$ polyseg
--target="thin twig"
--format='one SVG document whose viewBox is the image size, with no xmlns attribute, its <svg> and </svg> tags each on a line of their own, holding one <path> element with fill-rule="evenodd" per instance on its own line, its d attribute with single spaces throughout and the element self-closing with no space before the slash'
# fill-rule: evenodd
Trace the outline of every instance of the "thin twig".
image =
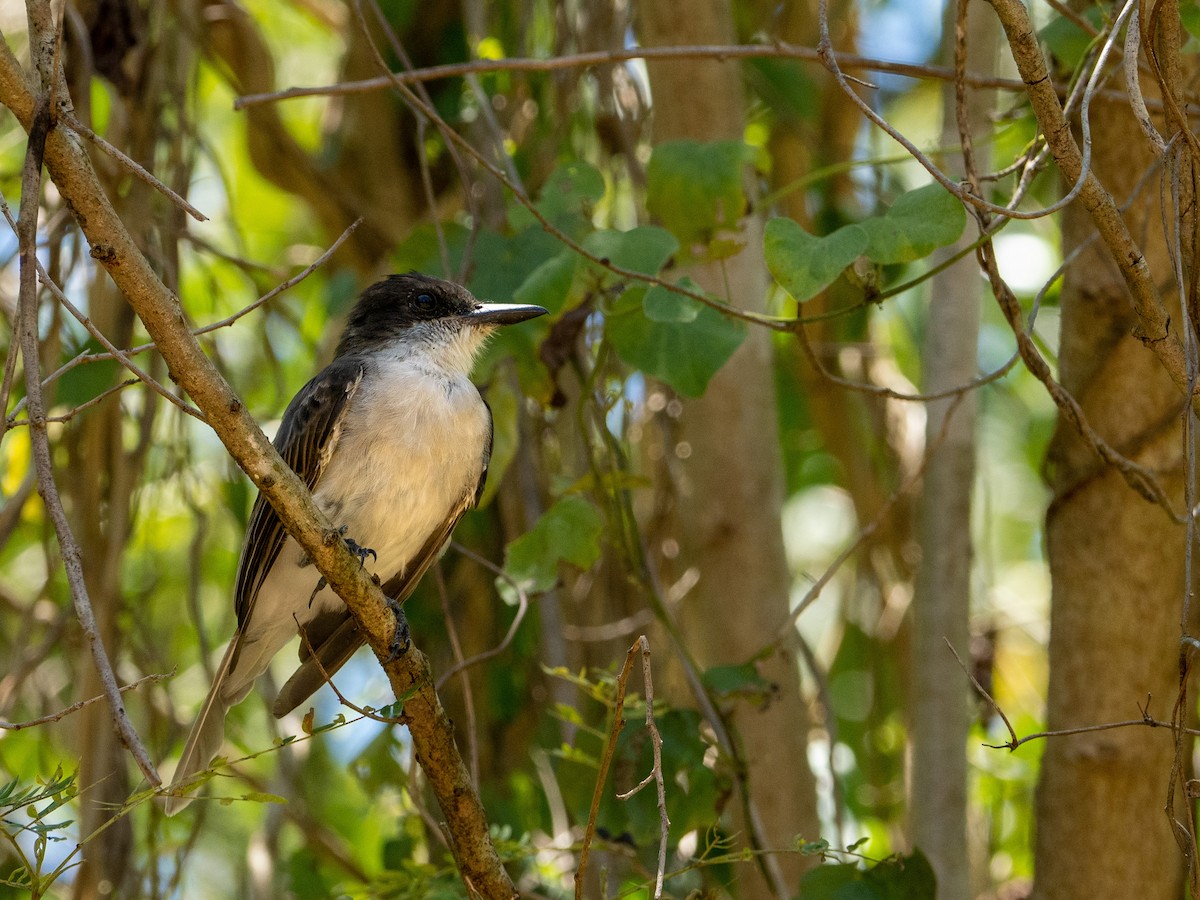
<svg viewBox="0 0 1200 900">
<path fill-rule="evenodd" d="M 574 874 L 575 900 L 582 900 L 585 876 L 591 845 L 595 837 L 597 816 L 605 782 L 615 753 L 617 740 L 626 723 L 624 716 L 624 704 L 627 682 L 633 667 L 634 657 L 640 642 L 636 642 L 628 651 L 624 665 L 616 681 L 616 690 L 613 702 L 614 716 L 605 747 L 600 759 L 599 768 L 590 807 L 584 835 L 581 845 L 578 866 Z"/>
<path fill-rule="evenodd" d="M 305 279 L 326 262 L 361 224 L 364 220 L 360 217 L 343 231 L 341 235 L 315 260 L 299 272 L 280 283 L 254 301 L 228 317 L 192 330 L 193 335 L 203 335 L 231 325 Z M 116 359 L 116 354 L 107 352 L 81 353 L 64 364 L 41 382 L 45 386 L 79 365 L 95 362 Z M 156 349 L 155 342 L 148 342 L 119 352 L 129 357 Z M 18 413 L 24 406 L 24 400 L 15 407 L 12 414 Z"/>
<path fill-rule="evenodd" d="M 1133 308 L 1138 320 L 1135 335 L 1158 356 L 1174 383 L 1195 405 L 1199 399 L 1191 387 L 1183 346 L 1176 330 L 1170 328 L 1170 319 L 1147 261 L 1110 195 L 1093 173 L 1088 173 L 1081 199 L 1129 290 Z M 1057 96 L 1050 84 L 1048 68 L 1027 10 L 1019 0 L 988 0 L 1001 21 L 1015 62 L 1026 84 L 1030 102 L 1058 166 L 1066 178 L 1074 181 L 1083 175 L 1082 156 Z"/>
<path fill-rule="evenodd" d="M 59 113 L 59 120 L 77 133 L 86 138 L 138 178 L 165 196 L 184 211 L 198 221 L 205 222 L 209 219 L 184 198 L 161 181 L 142 166 L 77 119 L 73 114 L 64 111 Z"/>
<path fill-rule="evenodd" d="M 547 59 L 513 58 L 497 60 L 475 60 L 394 73 L 394 77 L 381 77 L 321 86 L 295 87 L 284 90 L 238 96 L 234 102 L 234 109 L 240 110 L 257 105 L 310 96 L 336 96 L 374 91 L 390 87 L 396 79 L 407 84 L 498 72 L 525 72 L 542 73 L 638 60 L 676 60 L 782 58 L 817 62 L 821 60 L 820 50 L 779 41 L 769 44 L 637 47 L 560 55 Z M 915 64 L 834 51 L 838 63 L 848 69 L 862 69 L 914 78 L 930 78 L 953 82 L 956 76 L 952 67 Z M 1023 91 L 1027 87 L 1021 80 L 968 73 L 963 78 L 972 87 Z"/>
<path fill-rule="evenodd" d="M 115 347 L 88 316 L 84 314 L 68 299 L 63 291 L 52 279 L 40 261 L 35 259 L 39 281 L 49 289 L 56 299 L 106 350 L 109 357 L 115 359 L 135 376 L 136 380 L 145 384 L 187 414 L 206 422 L 206 417 L 199 411 L 189 405 L 129 359 L 128 354 Z M 135 382 L 125 382 L 106 391 L 87 403 L 73 409 L 67 417 L 55 417 L 54 421 L 64 421 L 74 416 L 82 409 Z M 17 224 L 6 201 L 0 195 L 0 209 L 12 229 L 16 232 Z M 13 416 L 23 408 L 23 403 L 14 408 Z M 22 423 L 12 419 L 10 426 Z"/>
<path fill-rule="evenodd" d="M 1131 109 L 1143 133 L 1160 155 L 1165 154 L 1167 145 L 1152 121 L 1142 93 L 1138 68 L 1140 37 L 1139 11 L 1136 4 L 1132 10 L 1124 48 L 1124 66 L 1125 84 L 1128 92 Z"/>
<path fill-rule="evenodd" d="M 106 698 L 106 695 L 97 695 L 90 698 L 79 701 L 64 709 L 35 719 L 18 722 L 11 722 L 0 719 L 0 730 L 14 731 L 58 721 L 94 703 Z M 134 682 L 119 687 L 120 692 L 135 690 L 147 683 L 154 683 L 172 677 L 174 673 L 147 675 Z"/>
<path fill-rule="evenodd" d="M 228 327 L 241 318 L 257 309 L 275 297 L 304 280 L 327 261 L 364 221 L 363 217 L 359 217 L 345 229 L 331 245 L 310 264 L 296 274 L 285 280 L 250 304 L 227 318 L 206 325 L 193 331 L 194 335 L 203 335 L 224 327 Z M 153 348 L 154 344 L 148 344 L 126 351 L 131 354 Z M 97 354 L 94 358 L 105 358 Z"/>
<path fill-rule="evenodd" d="M 1071 189 L 1056 202 L 1038 210 L 1024 211 L 992 203 L 977 195 L 947 175 L 909 139 L 890 124 L 851 87 L 838 62 L 838 55 L 833 49 L 828 20 L 828 0 L 819 0 L 818 11 L 820 34 L 818 54 L 845 94 L 869 120 L 901 145 L 944 188 L 968 206 L 1008 218 L 1031 219 L 1046 217 L 1066 207 L 1086 189 L 1091 175 L 1091 133 L 1087 109 L 1097 83 L 1103 72 L 1103 64 L 1115 43 L 1117 30 L 1135 0 L 1130 0 L 1112 27 L 1088 82 L 1081 119 L 1083 140 L 1083 150 L 1081 166 L 1075 174 Z"/>
<path fill-rule="evenodd" d="M 166 399 L 186 414 L 207 423 L 207 417 L 168 389 L 158 381 L 131 361 L 125 353 L 115 347 L 90 318 L 84 314 L 71 302 L 38 261 L 37 268 L 40 280 L 50 291 L 61 305 L 125 368 L 154 391 Z"/>
<path fill-rule="evenodd" d="M 844 563 L 860 549 L 874 534 L 884 522 L 897 502 L 917 487 L 928 464 L 949 433 L 949 426 L 954 414 L 965 395 L 960 393 L 953 400 L 947 409 L 939 433 L 931 446 L 927 447 L 920 464 L 897 490 L 882 503 L 874 519 L 861 529 L 853 542 L 841 552 L 812 585 L 776 632 L 773 645 L 782 645 L 792 640 L 797 621 L 807 608 L 819 598 L 824 588 Z"/>
<path fill-rule="evenodd" d="M 666 806 L 665 785 L 662 767 L 662 740 L 653 716 L 653 685 L 652 681 L 649 643 L 645 635 L 641 635 L 630 649 L 631 653 L 640 646 L 642 655 L 644 698 L 646 705 L 646 728 L 650 735 L 653 759 L 652 770 L 637 786 L 626 792 L 616 794 L 619 800 L 626 801 L 643 789 L 653 780 L 656 785 L 658 807 L 660 819 L 660 838 L 655 887 L 654 900 L 659 900 L 662 894 L 670 823 Z"/>
<path fill-rule="evenodd" d="M 403 716 L 397 717 L 385 717 L 361 707 L 348 700 L 336 685 L 332 676 L 323 665 L 319 655 L 311 643 L 306 630 L 300 622 L 297 616 L 294 612 L 293 617 L 302 642 L 319 671 L 323 680 L 332 689 L 340 703 L 350 709 L 357 714 L 374 721 L 389 725 L 405 724 Z"/>
<path fill-rule="evenodd" d="M 440 677 L 435 684 L 435 689 L 440 690 L 449 679 L 460 672 L 503 653 L 510 645 L 527 612 L 529 604 L 528 595 L 516 580 L 501 568 L 485 558 L 456 542 L 452 542 L 453 549 L 492 572 L 511 586 L 517 595 L 518 601 L 517 611 L 503 639 L 495 647 L 458 662 Z"/>
<path fill-rule="evenodd" d="M 1139 706 L 1141 718 L 1038 732 L 1019 737 L 1007 716 L 997 701 L 982 685 L 966 665 L 957 651 L 947 638 L 943 638 L 946 644 L 975 689 L 988 703 L 1003 722 L 1010 735 L 1010 740 L 1001 744 L 985 744 L 981 745 L 990 749 L 1007 749 L 1013 752 L 1022 745 L 1034 740 L 1116 729 L 1125 727 L 1138 726 L 1154 728 L 1164 728 L 1192 735 L 1200 735 L 1200 730 L 1182 727 L 1175 723 L 1159 720 L 1149 714 L 1149 697 L 1145 707 Z"/>
<path fill-rule="evenodd" d="M 64 423 L 72 420 L 76 416 L 90 408 L 99 404 L 112 395 L 141 382 L 139 378 L 131 378 L 112 386 L 81 404 L 72 408 L 65 413 L 53 416 L 46 416 L 44 420 L 47 423 Z M 29 418 L 24 419 L 4 419 L 8 427 L 29 426 Z M 23 397 L 22 404 L 26 401 Z"/>
<path fill-rule="evenodd" d="M 98 632 L 83 572 L 80 548 L 75 539 L 55 483 L 39 374 L 40 362 L 36 252 L 37 221 L 41 191 L 41 170 L 47 135 L 51 127 L 51 92 L 47 83 L 35 99 L 35 110 L 30 130 L 22 179 L 21 204 L 17 220 L 20 251 L 19 326 L 28 402 L 32 453 L 38 474 L 39 490 L 55 530 L 62 555 L 62 561 L 80 625 L 86 637 L 119 734 L 145 777 L 156 787 L 161 781 L 147 751 L 129 718 L 111 664 Z M 30 35 L 36 55 L 45 50 L 45 45 Z"/>
</svg>

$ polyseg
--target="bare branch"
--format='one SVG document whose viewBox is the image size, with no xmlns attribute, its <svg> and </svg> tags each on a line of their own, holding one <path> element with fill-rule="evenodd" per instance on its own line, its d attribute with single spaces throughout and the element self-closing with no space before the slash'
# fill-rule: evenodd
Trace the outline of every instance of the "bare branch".
<svg viewBox="0 0 1200 900">
<path fill-rule="evenodd" d="M 617 794 L 618 800 L 627 800 L 644 788 L 653 780 L 657 789 L 657 798 L 660 821 L 660 839 L 654 896 L 656 900 L 662 895 L 670 821 L 667 813 L 664 780 L 662 765 L 662 740 L 654 719 L 653 708 L 653 685 L 651 673 L 649 640 L 642 634 L 631 648 L 630 654 L 640 646 L 642 654 L 644 697 L 646 705 L 646 726 L 651 738 L 653 759 L 652 770 L 639 784 L 629 791 Z"/>
<path fill-rule="evenodd" d="M 59 116 L 59 120 L 78 133 L 86 138 L 138 178 L 165 196 L 174 204 L 198 221 L 208 221 L 208 217 L 204 215 L 184 198 L 127 155 L 77 119 L 73 114 L 63 111 Z"/>
<path fill-rule="evenodd" d="M 348 606 L 387 673 L 396 697 L 405 697 L 405 711 L 414 745 L 454 837 L 452 848 L 464 882 L 488 896 L 509 897 L 516 893 L 490 838 L 485 813 L 454 742 L 453 728 L 433 688 L 427 659 L 414 648 L 392 661 L 389 647 L 396 624 L 380 590 L 344 543 L 339 532 L 317 508 L 308 490 L 284 462 L 190 332 L 179 299 L 161 282 L 111 206 L 77 137 L 66 129 L 52 129 L 45 139 L 45 164 L 89 242 L 92 256 L 107 271 L 146 327 L 174 380 L 209 418 L 212 428 L 331 585 Z M 26 129 L 44 128 L 49 112 L 43 99 L 41 110 L 11 49 L 0 41 L 0 102 L 7 106 Z M 26 318 L 33 328 L 25 336 L 37 357 L 35 309 L 29 308 Z M 43 410 L 31 408 L 31 425 L 44 436 Z M 37 284 L 31 258 L 27 273 L 31 291 Z M 33 254 L 30 234 L 24 251 Z"/>
<path fill-rule="evenodd" d="M 1197 404 L 1196 392 L 1189 375 L 1183 346 L 1178 333 L 1170 329 L 1170 317 L 1165 308 L 1142 250 L 1135 241 L 1111 196 L 1094 175 L 1085 169 L 1084 160 L 1051 82 L 1047 66 L 1025 6 L 1018 0 L 988 0 L 998 15 L 1017 66 L 1025 83 L 1033 110 L 1060 170 L 1072 182 L 1085 179 L 1079 196 L 1121 273 L 1131 294 L 1133 308 L 1139 320 L 1136 336 L 1157 355 L 1173 381 L 1193 405 Z"/>
<path fill-rule="evenodd" d="M 614 718 L 600 761 L 599 767 L 579 856 L 579 863 L 574 875 L 575 893 L 575 900 L 583 900 L 584 881 L 592 842 L 596 832 L 596 822 L 603 790 L 616 748 L 617 740 L 626 723 L 624 716 L 624 702 L 628 679 L 632 670 L 634 655 L 640 643 L 640 639 L 629 649 L 624 665 L 616 680 L 616 690 L 613 702 Z"/>
<path fill-rule="evenodd" d="M 235 109 L 309 96 L 335 96 L 379 90 L 393 85 L 396 80 L 408 84 L 497 72 L 527 72 L 542 73 L 638 60 L 670 60 L 784 58 L 817 62 L 821 60 L 820 50 L 779 41 L 769 44 L 729 45 L 687 45 L 633 48 L 560 55 L 545 59 L 513 58 L 498 60 L 478 60 L 416 69 L 375 78 L 322 86 L 296 87 L 280 91 L 243 95 L 234 100 Z M 851 70 L 867 70 L 916 78 L 931 78 L 953 82 L 955 73 L 952 67 L 913 64 L 860 55 L 834 52 L 839 65 Z M 1021 80 L 966 73 L 963 80 L 972 87 L 1024 91 L 1025 85 Z"/>
<path fill-rule="evenodd" d="M 30 720 L 15 722 L 0 720 L 0 730 L 14 731 L 58 721 L 94 703 L 106 698 L 106 695 L 99 695 L 77 702 L 66 708 L 50 714 Z M 173 676 L 174 672 L 162 674 L 152 674 L 143 677 L 134 682 L 118 687 L 121 693 L 137 689 L 145 684 L 158 682 Z"/>
<path fill-rule="evenodd" d="M 19 243 L 20 275 L 18 324 L 28 400 L 31 446 L 38 477 L 39 489 L 62 551 L 62 560 L 79 622 L 85 635 L 118 732 L 146 778 L 155 786 L 161 782 L 145 747 L 129 719 L 108 655 L 99 636 L 83 572 L 81 555 L 55 483 L 40 382 L 40 355 L 36 253 L 36 237 L 43 159 L 52 127 L 51 102 L 52 82 L 44 77 L 38 97 L 30 97 L 29 137 L 22 179 L 21 204 L 17 221 Z M 31 46 L 40 72 L 54 72 L 50 65 L 57 46 L 51 34 L 36 29 L 49 27 L 49 4 L 30 3 Z"/>
</svg>

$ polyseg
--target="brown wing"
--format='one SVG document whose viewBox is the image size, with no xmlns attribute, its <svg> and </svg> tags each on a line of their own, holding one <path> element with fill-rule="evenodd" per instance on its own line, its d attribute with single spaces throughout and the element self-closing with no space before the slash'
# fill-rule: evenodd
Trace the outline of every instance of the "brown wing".
<svg viewBox="0 0 1200 900">
<path fill-rule="evenodd" d="M 339 358 L 307 383 L 295 396 L 285 412 L 274 444 L 284 460 L 312 491 L 317 485 L 340 435 L 343 417 L 362 381 L 365 369 L 361 358 Z M 264 496 L 260 493 L 251 512 L 235 584 L 235 604 L 239 630 L 244 629 L 252 612 L 255 598 L 283 546 L 287 535 L 274 510 Z"/>
<path fill-rule="evenodd" d="M 342 609 L 318 615 L 306 628 L 306 641 L 302 640 L 299 653 L 301 665 L 281 689 L 273 707 L 274 716 L 282 717 L 304 702 L 366 642 L 349 610 Z M 475 489 L 467 493 L 449 511 L 444 521 L 427 539 L 402 572 L 382 585 L 383 594 L 402 604 L 411 594 L 450 539 L 454 528 L 465 513 L 477 505 L 485 484 L 492 447 L 491 415 L 489 410 L 489 429 L 482 470 Z"/>
</svg>

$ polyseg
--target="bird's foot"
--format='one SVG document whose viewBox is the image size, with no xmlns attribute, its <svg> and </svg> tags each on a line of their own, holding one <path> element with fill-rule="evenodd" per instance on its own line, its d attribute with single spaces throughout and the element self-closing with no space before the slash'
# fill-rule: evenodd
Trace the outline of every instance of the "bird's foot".
<svg viewBox="0 0 1200 900">
<path fill-rule="evenodd" d="M 411 634 L 409 624 L 403 609 L 403 604 L 389 597 L 387 605 L 392 612 L 395 619 L 395 624 L 392 639 L 389 645 L 389 652 L 388 663 L 394 662 L 405 654 L 411 645 Z"/>
<path fill-rule="evenodd" d="M 348 526 L 343 525 L 339 530 L 349 550 L 360 559 L 360 567 L 364 565 L 367 557 L 371 557 L 373 561 L 377 561 L 377 554 L 375 550 L 370 548 L 361 546 L 353 539 L 345 536 Z"/>
<path fill-rule="evenodd" d="M 368 556 L 374 561 L 377 561 L 377 554 L 375 550 L 370 548 L 360 546 L 356 542 L 349 538 L 344 538 L 346 544 L 351 552 L 359 558 L 361 567 L 365 565 L 365 561 Z"/>
<path fill-rule="evenodd" d="M 326 587 L 328 583 L 324 576 L 320 576 L 310 596 L 308 603 L 309 608 L 311 608 L 313 602 L 318 594 Z"/>
<path fill-rule="evenodd" d="M 375 550 L 370 548 L 361 546 L 351 538 L 345 537 L 348 526 L 344 525 L 337 529 L 351 553 L 358 557 L 360 562 L 360 567 L 364 566 L 366 560 L 369 556 L 373 561 L 377 561 L 377 554 Z M 320 576 L 318 581 L 309 599 L 308 604 L 310 608 L 315 598 L 328 584 L 324 576 Z M 302 566 L 310 564 L 310 560 L 305 556 L 301 563 Z"/>
</svg>

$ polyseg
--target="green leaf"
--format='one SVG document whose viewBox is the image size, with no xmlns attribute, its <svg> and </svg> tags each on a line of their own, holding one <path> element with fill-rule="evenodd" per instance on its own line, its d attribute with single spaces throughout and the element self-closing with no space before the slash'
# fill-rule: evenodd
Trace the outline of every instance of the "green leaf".
<svg viewBox="0 0 1200 900">
<path fill-rule="evenodd" d="M 116 360 L 108 359 L 81 364 L 69 370 L 58 379 L 56 401 L 72 407 L 80 405 L 94 398 L 118 382 L 120 373 L 124 373 L 125 377 L 131 377 Z M 105 352 L 105 348 L 94 338 L 89 336 L 81 346 L 68 348 L 63 354 L 62 363 L 66 362 L 80 352 L 95 353 Z"/>
<path fill-rule="evenodd" d="M 747 203 L 742 185 L 746 146 L 740 141 L 701 142 L 685 140 L 665 142 L 655 147 L 647 168 L 647 207 L 651 214 L 677 237 L 682 244 L 708 243 L 719 228 L 734 229 L 745 212 Z"/>
<path fill-rule="evenodd" d="M 1179 9 L 1180 20 L 1183 26 L 1192 39 L 1200 38 L 1200 3 L 1190 0 L 1190 2 L 1181 3 Z"/>
<path fill-rule="evenodd" d="M 278 795 L 261 791 L 252 791 L 242 795 L 240 799 L 244 801 L 260 803 L 266 803 L 283 804 L 288 803 L 286 799 Z"/>
<path fill-rule="evenodd" d="M 455 277 L 455 273 L 461 266 L 463 254 L 470 234 L 469 229 L 454 223 L 445 223 L 442 227 L 442 233 L 447 245 L 450 265 L 454 271 L 447 273 L 443 270 L 437 230 L 432 224 L 422 224 L 415 227 L 393 253 L 392 264 L 395 271 L 401 272 L 413 270 L 444 278 Z M 355 298 L 356 292 L 352 290 L 346 293 L 345 300 L 347 305 Z"/>
<path fill-rule="evenodd" d="M 1074 69 L 1081 63 L 1093 41 L 1092 36 L 1088 34 L 1077 24 L 1064 16 L 1057 16 L 1039 31 L 1039 37 L 1056 59 L 1057 63 L 1064 69 Z M 1104 13 L 1101 7 L 1097 5 L 1085 11 L 1083 15 L 1094 26 L 1099 26 L 1102 22 Z"/>
<path fill-rule="evenodd" d="M 473 271 L 468 287 L 479 299 L 501 302 L 507 302 L 535 270 L 547 260 L 561 251 L 561 242 L 536 224 L 509 237 L 487 230 L 481 231 L 477 236 L 473 252 Z"/>
<path fill-rule="evenodd" d="M 537 266 L 513 293 L 513 302 L 543 306 L 553 315 L 563 308 L 570 295 L 576 271 L 579 266 L 580 258 L 574 251 L 568 250 L 549 259 Z"/>
<path fill-rule="evenodd" d="M 574 213 L 590 217 L 594 206 L 605 194 L 604 178 L 600 171 L 586 162 L 575 161 L 562 164 L 553 171 L 543 186 L 536 205 L 540 212 L 549 219 L 555 220 L 568 213 Z"/>
<path fill-rule="evenodd" d="M 688 297 L 671 291 L 659 285 L 653 285 L 645 293 L 643 300 L 643 312 L 650 321 L 661 323 L 687 323 L 695 321 L 699 314 L 702 305 Z M 700 288 L 688 279 L 683 279 L 679 285 L 695 291 Z"/>
<path fill-rule="evenodd" d="M 935 874 L 928 860 L 918 847 L 908 856 L 897 855 L 881 861 L 865 873 L 866 882 L 876 887 L 879 896 L 888 900 L 923 900 L 937 896 L 937 883 Z"/>
<path fill-rule="evenodd" d="M 834 864 L 824 865 L 805 874 L 800 882 L 800 895 L 807 900 L 926 900 L 936 896 L 936 878 L 928 861 L 920 850 L 916 848 L 911 855 L 890 857 L 865 870 L 853 864 Z"/>
<path fill-rule="evenodd" d="M 653 226 L 643 226 L 626 231 L 598 230 L 588 235 L 582 242 L 582 246 L 596 256 L 607 260 L 618 267 L 648 275 L 656 275 L 679 249 L 679 243 L 669 231 Z M 602 267 L 591 264 L 588 268 L 605 284 L 612 282 L 617 277 Z"/>
<path fill-rule="evenodd" d="M 906 193 L 897 199 L 885 215 L 864 220 L 860 225 L 871 238 L 865 254 L 877 263 L 890 264 L 910 262 L 928 255 L 936 248 L 953 243 L 962 233 L 966 223 L 966 213 L 960 201 L 938 184 L 934 183 Z"/>
<path fill-rule="evenodd" d="M 315 900 L 331 896 L 331 887 L 324 877 L 317 855 L 306 849 L 300 849 L 289 856 L 284 867 L 288 884 L 289 892 L 299 900 Z"/>
<path fill-rule="evenodd" d="M 761 58 L 746 60 L 744 68 L 757 96 L 761 97 L 764 106 L 786 123 L 815 123 L 820 117 L 822 91 L 819 84 L 810 73 L 806 65 L 798 60 L 788 59 Z"/>
<path fill-rule="evenodd" d="M 761 676 L 756 666 L 752 662 L 739 665 L 716 666 L 706 669 L 702 675 L 703 682 L 711 690 L 721 696 L 746 695 L 762 699 L 767 697 L 773 692 L 773 684 Z"/>
<path fill-rule="evenodd" d="M 680 306 L 695 312 L 694 317 L 684 322 L 690 312 L 675 310 L 674 321 L 655 321 L 647 316 L 643 303 L 644 291 L 631 290 L 625 292 L 613 305 L 605 320 L 605 333 L 622 360 L 645 373 L 661 379 L 685 396 L 698 397 L 703 394 L 709 381 L 741 344 L 747 334 L 744 324 L 696 301 L 677 295 Z"/>
<path fill-rule="evenodd" d="M 530 530 L 510 543 L 506 551 L 505 572 L 527 592 L 545 591 L 557 583 L 559 562 L 567 562 L 581 569 L 589 568 L 599 557 L 603 520 L 595 506 L 580 496 L 570 496 L 560 500 L 542 515 Z M 506 579 L 497 579 L 497 588 L 507 602 L 516 602 L 516 592 Z"/>
<path fill-rule="evenodd" d="M 828 286 L 868 248 L 869 234 L 859 225 L 847 225 L 824 237 L 815 237 L 790 218 L 775 217 L 767 223 L 764 239 L 764 254 L 768 268 L 775 280 L 799 303 L 806 301 Z"/>
<path fill-rule="evenodd" d="M 801 878 L 799 894 L 807 900 L 882 900 L 881 896 L 870 886 L 863 882 L 863 874 L 854 864 L 826 864 L 808 872 Z"/>
</svg>

